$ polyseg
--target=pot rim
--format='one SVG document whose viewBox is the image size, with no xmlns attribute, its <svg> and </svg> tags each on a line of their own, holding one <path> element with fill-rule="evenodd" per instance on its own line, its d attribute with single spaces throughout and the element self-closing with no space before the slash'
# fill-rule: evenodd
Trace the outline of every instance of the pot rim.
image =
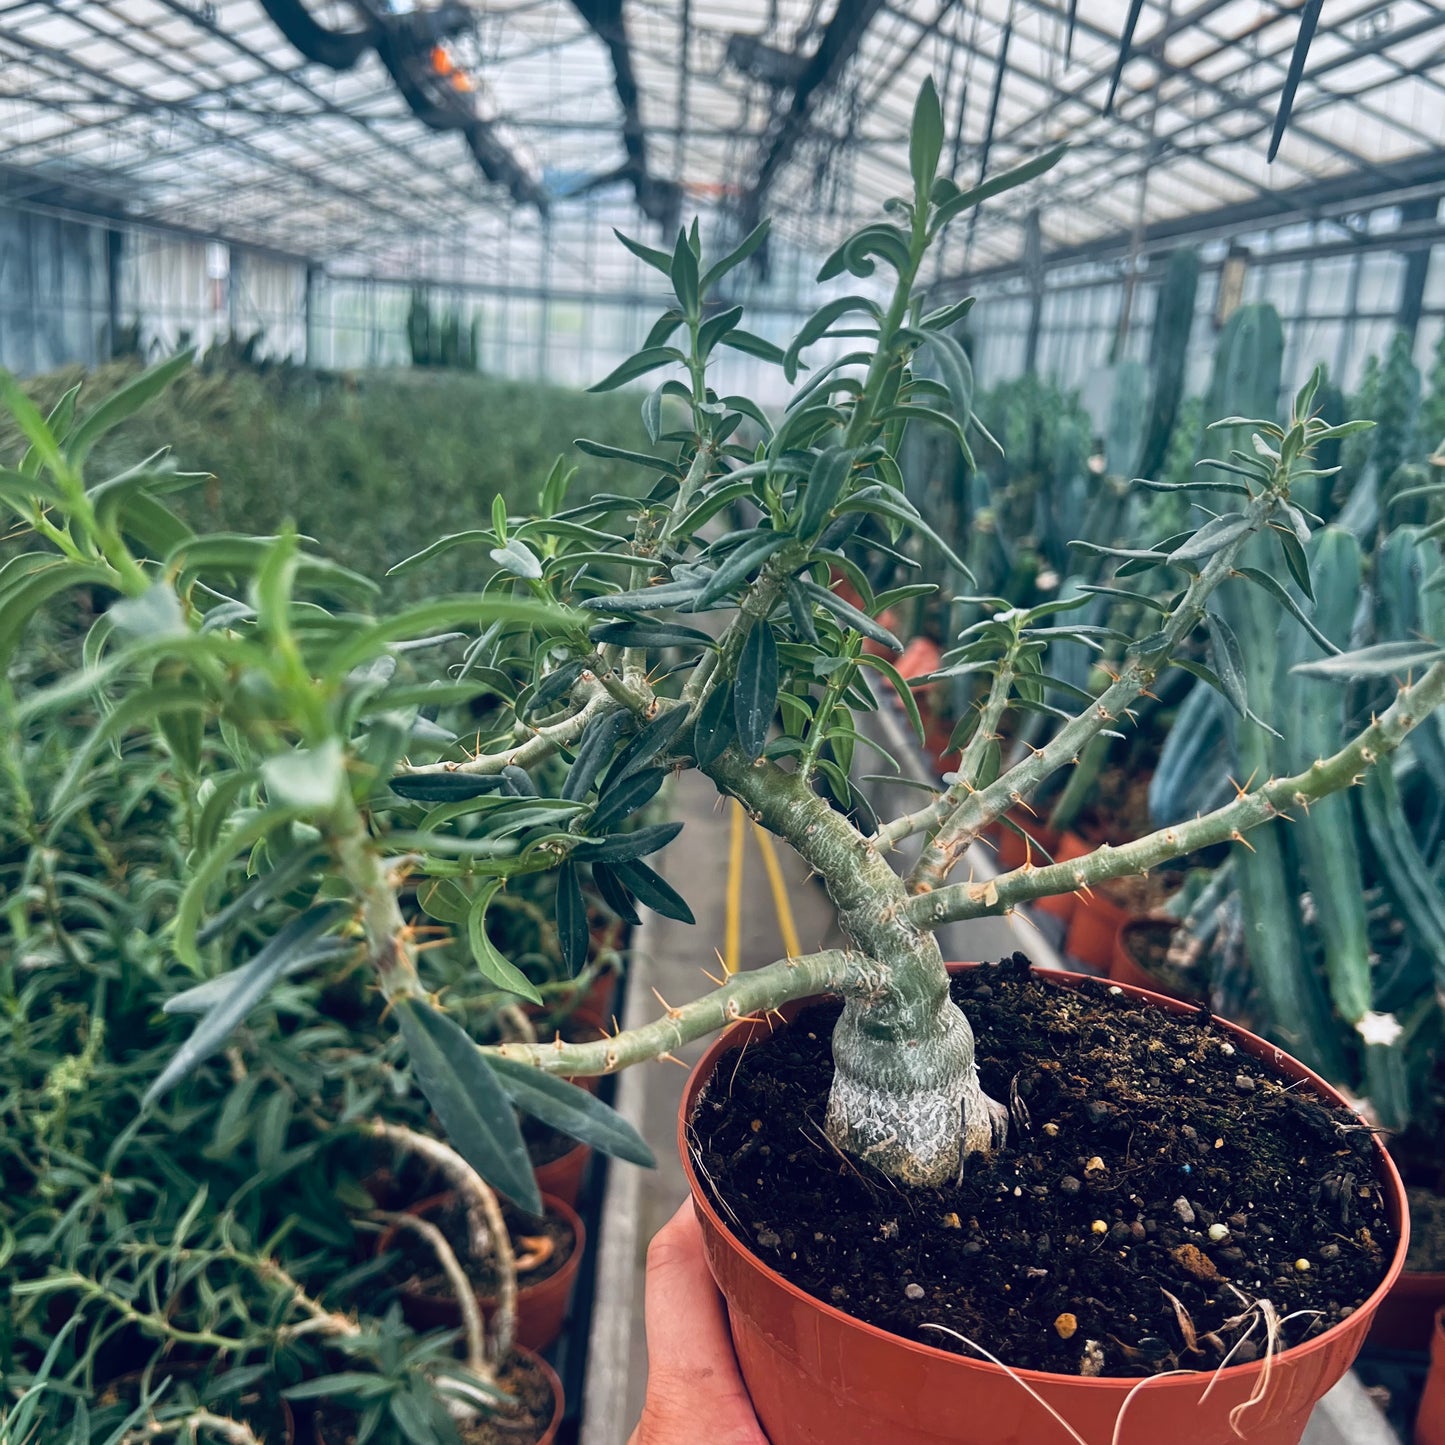
<svg viewBox="0 0 1445 1445">
<path fill-rule="evenodd" d="M 573 1249 L 567 1260 L 551 1275 L 542 1280 L 517 1287 L 516 1298 L 546 1289 L 553 1281 L 575 1272 L 579 1268 L 586 1241 L 585 1225 L 575 1209 L 557 1196 L 542 1193 L 543 1215 L 555 1214 L 573 1231 Z M 451 1202 L 460 1191 L 448 1189 L 409 1204 L 402 1212 L 424 1217 L 430 1211 Z M 379 1257 L 394 1239 L 398 1226 L 391 1224 L 377 1236 L 375 1252 Z M 480 1294 L 473 1288 L 479 1301 L 494 1301 L 497 1296 Z M 519 1345 L 513 1348 L 526 1348 Z"/>
<path fill-rule="evenodd" d="M 514 1342 L 511 1353 L 525 1357 L 539 1368 L 551 1391 L 554 1404 L 552 1413 L 541 1438 L 546 1439 L 554 1437 L 562 1422 L 565 1410 L 565 1397 L 563 1384 L 557 1372 L 541 1353 Z"/>
<path fill-rule="evenodd" d="M 1157 1379 L 1159 1388 L 1191 1387 L 1200 1379 L 1245 1380 L 1269 1366 L 1274 1369 L 1331 1346 L 1362 1314 L 1373 1315 L 1402 1273 L 1409 1242 L 1409 1213 L 1401 1175 L 1379 1138 L 1371 1134 L 1386 1186 L 1395 1205 L 1397 1245 L 1386 1273 L 1376 1289 L 1345 1318 L 1322 1333 L 1269 1357 L 1213 1371 L 1192 1371 L 1187 1374 L 1132 1377 L 1084 1377 L 996 1364 L 986 1358 L 941 1349 L 915 1341 L 868 1323 L 808 1293 L 771 1268 L 732 1232 L 700 1185 L 686 1137 L 693 1106 L 729 1039 L 741 1030 L 756 1027 L 756 1021 L 740 1020 L 715 1038 L 688 1077 L 678 1115 L 677 1144 L 695 1209 L 701 1209 L 718 1235 L 775 1288 L 840 1323 L 893 1346 L 929 1358 L 1012 1375 L 1036 1387 L 1047 1386 L 1102 1390 L 1130 1390 Z M 1340 1107 L 1351 1108 L 1345 1099 L 1325 1080 L 1275 1044 L 1215 1014 L 1214 1021 L 1245 1043 L 1253 1056 L 1277 1069 L 1282 1059 L 1299 1069 L 1314 1092 Z M 1173 1013 L 1197 1013 L 1198 1007 L 1136 986 L 1113 983 L 1073 971 L 1035 968 L 1032 973 L 1050 983 L 1074 989 L 1086 981 L 1125 993 Z M 948 963 L 950 975 L 981 967 L 980 963 Z M 785 1007 L 795 1012 L 827 996 L 815 995 Z"/>
</svg>

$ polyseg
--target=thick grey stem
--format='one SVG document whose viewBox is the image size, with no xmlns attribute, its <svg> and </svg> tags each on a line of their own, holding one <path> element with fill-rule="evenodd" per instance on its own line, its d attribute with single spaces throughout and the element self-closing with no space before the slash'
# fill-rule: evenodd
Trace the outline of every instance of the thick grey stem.
<svg viewBox="0 0 1445 1445">
<path fill-rule="evenodd" d="M 983 1093 L 977 1079 L 972 1031 L 962 1012 L 949 1000 L 947 975 L 936 941 L 908 917 L 908 898 L 901 881 L 879 852 L 798 777 L 766 761 L 750 764 L 731 749 L 708 769 L 716 781 L 743 801 L 758 822 L 791 843 L 827 885 L 844 932 L 866 961 L 844 981 L 845 1008 L 833 1038 L 835 1076 L 827 1114 L 827 1133 L 835 1143 L 904 1183 L 935 1186 L 955 1177 L 966 1154 L 989 1149 L 995 1141 L 997 1111 Z"/>
<path fill-rule="evenodd" d="M 964 1013 L 951 1002 L 941 957 L 932 936 L 917 937 L 914 957 L 905 969 L 878 971 L 874 987 L 851 990 L 833 1035 L 834 1076 L 826 1118 L 826 1133 L 835 1144 L 907 1185 L 936 1186 L 955 1178 L 968 1154 L 990 1151 L 1000 1141 L 1002 1110 L 983 1094 L 978 1080 L 972 1029 Z"/>
</svg>

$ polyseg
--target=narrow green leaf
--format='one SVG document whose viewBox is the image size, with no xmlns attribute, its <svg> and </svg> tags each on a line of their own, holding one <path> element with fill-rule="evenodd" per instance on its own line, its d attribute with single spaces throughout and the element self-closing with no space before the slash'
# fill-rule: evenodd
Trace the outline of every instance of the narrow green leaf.
<svg viewBox="0 0 1445 1445">
<path fill-rule="evenodd" d="M 311 907 L 282 927 L 244 967 L 238 971 L 234 984 L 204 1016 L 144 1094 L 143 1107 L 150 1104 L 222 1046 L 250 1011 L 262 1000 L 293 958 L 352 913 L 349 904 L 327 903 Z"/>
<path fill-rule="evenodd" d="M 870 654 L 863 653 L 856 659 L 860 664 L 878 671 L 892 683 L 909 719 L 910 724 L 920 744 L 925 742 L 925 730 L 913 690 L 892 663 L 886 659 Z"/>
<path fill-rule="evenodd" d="M 164 391 L 178 376 L 191 368 L 195 353 L 191 347 L 151 367 L 113 393 L 92 411 L 82 417 L 66 439 L 64 450 L 72 464 L 79 467 L 102 436 L 138 412 Z"/>
<path fill-rule="evenodd" d="M 697 257 L 690 246 L 685 231 L 679 231 L 668 272 L 680 308 L 687 317 L 697 317 L 700 305 L 700 283 Z"/>
<path fill-rule="evenodd" d="M 735 327 L 724 335 L 720 340 L 721 345 L 776 365 L 782 365 L 785 354 L 783 348 L 770 341 L 751 332 Z"/>
<path fill-rule="evenodd" d="M 1068 149 L 1067 144 L 1061 144 L 1018 166 L 997 175 L 967 191 L 962 192 L 937 209 L 934 222 L 935 231 L 966 210 L 979 206 L 992 197 L 1019 186 L 1047 172 L 1061 159 Z"/>
<path fill-rule="evenodd" d="M 618 918 L 634 926 L 638 925 L 640 920 L 625 888 L 618 877 L 606 863 L 597 862 L 592 865 L 593 879 L 603 900 Z"/>
<path fill-rule="evenodd" d="M 1249 716 L 1249 710 L 1244 662 L 1237 638 L 1223 618 L 1213 611 L 1208 611 L 1205 619 L 1212 643 L 1211 652 L 1213 662 L 1225 695 L 1241 716 Z"/>
<path fill-rule="evenodd" d="M 608 865 L 615 873 L 617 878 L 640 903 L 656 912 L 680 922 L 695 924 L 695 918 L 691 910 L 678 893 L 647 865 L 640 861 L 627 861 Z"/>
<path fill-rule="evenodd" d="M 702 293 L 705 297 L 723 276 L 740 265 L 754 254 L 767 238 L 771 222 L 765 218 L 733 251 L 705 271 L 699 285 Z"/>
<path fill-rule="evenodd" d="M 1252 581 L 1280 602 L 1300 622 L 1312 639 L 1316 641 L 1326 653 L 1337 655 L 1341 653 L 1341 649 L 1319 630 L 1307 613 L 1303 610 L 1290 592 L 1274 577 L 1261 569 L 1247 566 L 1238 566 L 1234 569 L 1241 575 Z"/>
<path fill-rule="evenodd" d="M 738 738 L 743 751 L 751 760 L 760 757 L 776 710 L 779 681 L 779 668 L 776 642 L 771 627 L 766 621 L 754 620 L 745 636 L 739 656 L 734 691 L 734 709 Z"/>
<path fill-rule="evenodd" d="M 688 705 L 679 703 L 663 711 L 641 727 L 619 756 L 607 779 L 604 790 L 608 792 L 630 775 L 639 771 L 665 750 L 679 734 L 689 720 L 690 710 Z"/>
<path fill-rule="evenodd" d="M 649 1169 L 657 1163 L 651 1150 L 634 1128 L 621 1115 L 583 1088 L 528 1064 L 494 1055 L 490 1059 L 492 1069 L 515 1106 L 561 1132 L 614 1157 Z"/>
<path fill-rule="evenodd" d="M 457 772 L 404 774 L 392 778 L 389 783 L 391 791 L 408 800 L 430 803 L 445 803 L 464 800 L 500 792 L 504 788 L 503 780 L 495 774 L 486 775 Z"/>
<path fill-rule="evenodd" d="M 665 768 L 653 768 L 630 774 L 615 785 L 605 787 L 588 825 L 598 832 L 604 832 L 650 802 L 659 790 L 668 775 L 669 770 Z"/>
<path fill-rule="evenodd" d="M 1404 640 L 1379 643 L 1349 652 L 1315 660 L 1297 666 L 1292 670 L 1303 675 L 1340 679 L 1361 679 L 1401 677 L 1408 673 L 1417 673 L 1445 659 L 1445 648 L 1430 642 Z"/>
<path fill-rule="evenodd" d="M 715 648 L 716 640 L 700 630 L 672 623 L 655 623 L 638 620 L 625 620 L 594 625 L 588 632 L 589 639 L 595 642 L 640 648 L 695 647 Z"/>
<path fill-rule="evenodd" d="M 909 157 L 917 204 L 925 207 L 931 192 L 943 146 L 944 128 L 941 104 L 931 76 L 925 78 L 915 102 L 910 131 Z"/>
<path fill-rule="evenodd" d="M 686 359 L 683 353 L 674 347 L 648 347 L 626 360 L 600 381 L 588 388 L 589 392 L 598 393 L 614 390 L 639 377 L 664 365 L 683 363 Z"/>
<path fill-rule="evenodd" d="M 797 526 L 798 537 L 809 543 L 819 535 L 829 519 L 833 508 L 837 503 L 850 476 L 857 453 L 854 449 L 840 448 L 827 449 L 817 457 L 801 490 Z"/>
<path fill-rule="evenodd" d="M 561 791 L 562 798 L 569 801 L 581 801 L 587 796 L 628 721 L 628 714 L 620 708 L 590 720 L 584 732 L 573 763 Z"/>
<path fill-rule="evenodd" d="M 827 588 L 804 578 L 799 580 L 802 590 L 808 598 L 832 613 L 842 623 L 867 637 L 899 652 L 903 651 L 903 644 L 889 629 Z"/>
<path fill-rule="evenodd" d="M 702 589 L 692 606 L 699 611 L 706 609 L 739 587 L 768 559 L 793 539 L 786 534 L 768 531 L 760 534 L 735 549 L 720 565 Z"/>
<path fill-rule="evenodd" d="M 468 944 L 474 961 L 482 975 L 499 988 L 541 1006 L 543 998 L 530 979 L 498 950 L 491 940 L 485 925 L 486 913 L 494 897 L 505 881 L 501 879 L 493 879 L 483 884 L 471 901 L 466 916 Z"/>
<path fill-rule="evenodd" d="M 586 964 L 589 945 L 589 933 L 585 901 L 582 892 L 578 866 L 569 860 L 559 867 L 555 906 L 558 938 L 563 960 L 571 975 L 575 976 Z"/>
<path fill-rule="evenodd" d="M 571 856 L 579 861 L 596 862 L 628 861 L 650 855 L 660 850 L 682 830 L 683 823 L 678 821 L 640 827 L 631 832 L 580 844 L 572 852 Z"/>
<path fill-rule="evenodd" d="M 456 1022 L 415 995 L 396 999 L 393 1010 L 409 1053 L 418 1085 L 436 1113 L 450 1142 L 483 1178 L 529 1213 L 540 1214 L 541 1202 L 523 1138 L 510 1102 L 481 1050 Z"/>
<path fill-rule="evenodd" d="M 622 245 L 646 264 L 664 275 L 668 275 L 673 259 L 667 252 L 646 245 L 627 236 L 613 227 L 613 233 Z"/>
<path fill-rule="evenodd" d="M 705 696 L 698 710 L 693 739 L 693 752 L 700 768 L 706 768 L 714 762 L 736 738 L 733 688 L 727 684 L 725 679 L 719 679 Z"/>
</svg>

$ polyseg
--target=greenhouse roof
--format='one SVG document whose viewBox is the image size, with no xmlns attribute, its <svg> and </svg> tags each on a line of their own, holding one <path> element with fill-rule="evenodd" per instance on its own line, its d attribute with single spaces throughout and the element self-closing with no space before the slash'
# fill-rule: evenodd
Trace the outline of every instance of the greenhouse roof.
<svg viewBox="0 0 1445 1445">
<path fill-rule="evenodd" d="M 1373 197 L 1401 197 L 1445 179 L 1445 8 L 1425 0 L 1326 0 L 1277 158 L 1265 156 L 1304 8 L 1250 0 L 968 0 L 509 0 L 429 2 L 424 12 L 386 0 L 40 0 L 0 0 L 0 185 L 9 201 L 178 228 L 375 274 L 463 275 L 500 238 L 575 225 L 581 196 L 616 198 L 664 223 L 699 205 L 773 216 L 782 232 L 810 251 L 824 247 L 902 186 L 911 98 L 930 72 L 944 95 L 948 157 L 962 178 L 1008 166 L 1061 139 L 1073 146 L 1054 174 L 954 228 L 943 267 L 968 273 L 1015 264 L 1028 252 L 1082 254 L 1132 235 L 1335 213 Z M 1120 40 L 1135 4 L 1138 18 L 1126 52 Z"/>
</svg>

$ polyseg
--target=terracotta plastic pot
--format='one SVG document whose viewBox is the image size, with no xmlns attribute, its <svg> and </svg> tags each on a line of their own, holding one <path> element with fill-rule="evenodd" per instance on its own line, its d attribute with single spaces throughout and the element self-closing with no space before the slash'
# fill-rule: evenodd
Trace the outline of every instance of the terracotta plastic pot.
<svg viewBox="0 0 1445 1445">
<path fill-rule="evenodd" d="M 1128 922 L 1130 915 L 1123 907 L 1097 889 L 1087 894 L 1075 895 L 1074 908 L 1066 935 L 1064 949 L 1067 955 L 1081 963 L 1102 971 L 1110 968 L 1120 930 Z"/>
<path fill-rule="evenodd" d="M 1078 894 L 1070 892 L 1035 900 L 1030 906 L 1060 919 L 1067 925 L 1071 922 L 1081 901 Z M 1054 863 L 1061 863 L 1087 855 L 1093 850 L 1079 835 L 1069 830 L 1057 835 L 1057 845 L 1050 850 Z"/>
<path fill-rule="evenodd" d="M 1423 1350 L 1429 1347 L 1433 1325 L 1437 1312 L 1445 1307 L 1445 1271 L 1412 1271 L 1407 1269 L 1402 1273 L 1379 1310 L 1369 1336 L 1370 1346 L 1395 1350 Z"/>
<path fill-rule="evenodd" d="M 589 1145 L 578 1143 L 564 1154 L 533 1170 L 539 1192 L 545 1196 L 551 1196 L 575 1208 L 580 1195 L 582 1182 L 592 1151 Z"/>
<path fill-rule="evenodd" d="M 1022 866 L 1030 855 L 1025 839 L 1011 827 L 999 823 L 996 837 L 998 866 L 1002 872 L 1009 872 Z M 1059 834 L 1042 823 L 1013 819 L 1021 829 L 1051 856 L 1055 856 L 1059 843 Z M 1036 848 L 1031 854 L 1036 867 L 1043 863 Z"/>
<path fill-rule="evenodd" d="M 529 1359 L 545 1378 L 551 1391 L 553 1402 L 553 1410 L 545 1432 L 538 1438 L 537 1445 L 553 1445 L 560 1428 L 565 1408 L 565 1397 L 560 1379 L 547 1361 L 533 1350 L 519 1346 L 514 1346 L 514 1352 Z M 313 1415 L 309 1423 L 307 1435 L 307 1445 L 342 1445 L 323 1432 L 320 1421 Z M 294 1431 L 288 1438 L 287 1445 L 295 1439 Z"/>
<path fill-rule="evenodd" d="M 1162 924 L 1177 926 L 1178 920 L 1168 916 L 1126 917 L 1116 931 L 1108 963 L 1108 976 L 1111 981 L 1123 985 L 1165 995 L 1189 1003 L 1198 1003 L 1200 998 L 1177 991 L 1140 964 L 1135 942 L 1139 935 Z"/>
<path fill-rule="evenodd" d="M 1238 1417 L 1238 1433 L 1230 1426 L 1230 1412 L 1248 1400 L 1264 1369 L 1262 1360 L 1207 1374 L 1139 1379 L 1091 1379 L 1024 1370 L 1013 1371 L 900 1338 L 851 1317 L 787 1282 L 733 1235 L 699 1183 L 687 1144 L 687 1128 L 701 1091 L 727 1053 L 770 1032 L 768 1022 L 739 1023 L 713 1043 L 689 1078 L 680 1113 L 678 1141 L 712 1272 L 727 1303 L 737 1357 L 761 1424 L 773 1445 L 1075 1445 L 1079 1442 L 1028 1391 L 1033 1390 L 1090 1445 L 1148 1445 L 1185 1439 L 1192 1445 L 1297 1445 L 1316 1402 L 1350 1368 L 1382 1299 L 1400 1272 L 1408 1240 L 1406 1202 L 1398 1171 L 1381 1147 L 1379 1157 L 1398 1246 L 1385 1280 L 1353 1314 L 1317 1337 L 1274 1356 L 1264 1401 Z M 1345 1103 L 1323 1080 L 1266 1041 L 1220 1020 L 1239 1048 L 1337 1105 Z M 1188 1006 L 1149 991 L 1126 990 L 1172 1013 L 1190 1012 Z M 1077 987 L 1081 974 L 1039 974 L 1052 983 Z M 782 1010 L 790 1018 L 805 1002 Z"/>
<path fill-rule="evenodd" d="M 602 1021 L 607 1020 L 614 1008 L 617 989 L 618 975 L 614 969 L 606 969 L 594 978 L 579 1008 L 579 1012 L 584 1012 Z"/>
<path fill-rule="evenodd" d="M 573 1232 L 574 1243 L 571 1255 L 559 1271 L 535 1284 L 519 1284 L 516 1301 L 516 1344 L 533 1351 L 544 1352 L 559 1338 L 568 1313 L 572 1292 L 586 1245 L 586 1229 L 574 1209 L 562 1200 L 543 1194 L 544 1212 L 562 1220 Z M 460 1309 L 454 1299 L 405 1288 L 400 1291 L 403 1314 L 417 1328 L 458 1328 L 461 1323 Z M 409 1207 L 406 1212 L 424 1218 L 448 1206 L 456 1196 L 450 1192 L 423 1200 Z M 377 1241 L 377 1254 L 386 1253 L 396 1238 L 394 1226 L 382 1232 Z M 477 1295 L 483 1316 L 489 1321 L 496 1310 L 496 1297 Z"/>
<path fill-rule="evenodd" d="M 1414 1445 L 1445 1445 L 1445 1307 L 1435 1314 L 1431 1344 L 1430 1366 L 1421 1400 L 1415 1428 Z"/>
</svg>

